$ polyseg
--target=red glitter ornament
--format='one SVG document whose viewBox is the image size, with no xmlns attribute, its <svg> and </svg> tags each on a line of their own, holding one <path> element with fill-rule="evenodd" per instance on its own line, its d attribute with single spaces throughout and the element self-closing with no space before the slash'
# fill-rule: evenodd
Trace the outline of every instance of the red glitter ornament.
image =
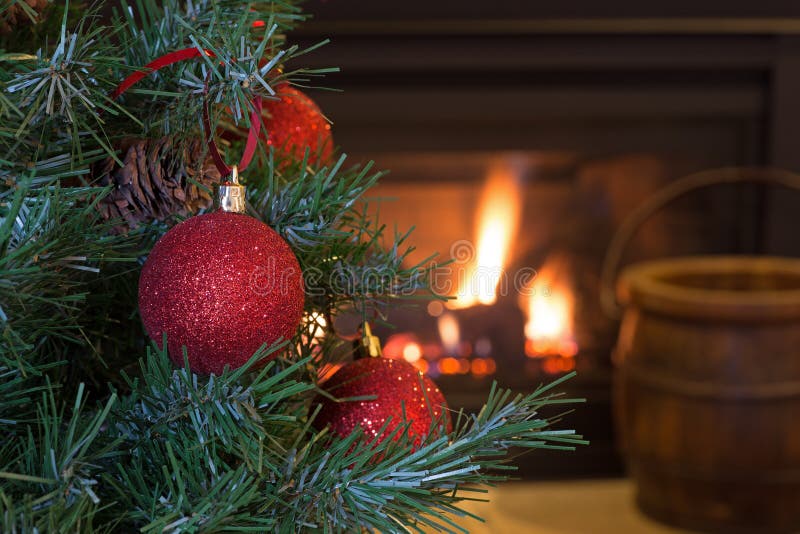
<svg viewBox="0 0 800 534">
<path fill-rule="evenodd" d="M 218 211 L 185 220 L 166 233 L 154 246 L 142 270 L 139 283 L 139 304 L 141 317 L 148 333 L 160 346 L 163 333 L 167 334 L 168 350 L 171 358 L 178 366 L 183 364 L 182 346 L 186 346 L 190 368 L 202 374 L 221 373 L 226 364 L 234 369 L 243 365 L 263 343 L 270 345 L 278 339 L 291 337 L 300 323 L 304 304 L 304 291 L 300 266 L 289 246 L 276 232 L 260 221 L 247 215 L 224 211 Z"/>
<path fill-rule="evenodd" d="M 309 161 L 312 165 L 318 161 L 323 164 L 329 163 L 333 150 L 333 143 L 330 125 L 315 102 L 305 94 L 284 82 L 275 89 L 280 100 L 264 100 L 265 127 L 267 143 L 279 150 L 284 151 L 296 160 L 303 160 L 307 146 L 310 150 Z"/>
<path fill-rule="evenodd" d="M 357 426 L 361 426 L 369 439 L 376 437 L 387 420 L 391 419 L 384 436 L 404 421 L 410 422 L 409 434 L 415 438 L 414 443 L 417 447 L 424 436 L 430 432 L 432 421 L 439 420 L 445 413 L 447 432 L 451 430 L 446 401 L 442 393 L 433 381 L 404 360 L 395 360 L 378 357 L 359 359 L 344 366 L 321 386 L 332 397 L 341 398 L 376 395 L 376 400 L 337 402 L 319 394 L 314 402 L 322 406 L 313 424 L 320 429 L 329 425 L 333 432 L 342 437 L 349 435 Z M 377 442 L 384 440 L 382 435 Z"/>
</svg>

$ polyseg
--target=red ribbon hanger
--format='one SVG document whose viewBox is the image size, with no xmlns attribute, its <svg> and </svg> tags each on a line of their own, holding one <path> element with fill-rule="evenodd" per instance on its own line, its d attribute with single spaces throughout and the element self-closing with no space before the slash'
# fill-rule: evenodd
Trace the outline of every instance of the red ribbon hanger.
<svg viewBox="0 0 800 534">
<path fill-rule="evenodd" d="M 140 70 L 133 73 L 124 79 L 111 94 L 111 99 L 116 99 L 134 85 L 151 74 L 167 66 L 183 61 L 199 57 L 203 54 L 209 57 L 215 57 L 211 51 L 199 49 L 192 47 L 165 54 L 147 64 Z M 253 109 L 250 116 L 250 125 L 246 145 L 240 161 L 237 167 L 239 171 L 243 171 L 250 163 L 255 152 L 257 146 L 261 125 L 262 98 L 256 95 L 253 100 Z M 223 177 L 231 174 L 232 168 L 225 163 L 218 149 L 210 123 L 208 102 L 204 91 L 203 118 L 203 125 L 207 138 L 208 147 L 215 165 Z"/>
</svg>

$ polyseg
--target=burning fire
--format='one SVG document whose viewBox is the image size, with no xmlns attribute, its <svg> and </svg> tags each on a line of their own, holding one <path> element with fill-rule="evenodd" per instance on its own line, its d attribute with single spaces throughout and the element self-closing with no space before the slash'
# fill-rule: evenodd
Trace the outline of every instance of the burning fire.
<svg viewBox="0 0 800 534">
<path fill-rule="evenodd" d="M 543 369 L 548 372 L 568 371 L 574 368 L 574 358 L 579 350 L 574 336 L 574 295 L 567 279 L 566 264 L 564 257 L 556 256 L 548 259 L 538 271 L 537 275 L 527 287 L 520 299 L 520 304 L 526 316 L 525 333 L 526 340 L 525 351 L 527 356 L 533 358 L 547 358 Z M 558 361 L 562 359 L 568 359 L 570 363 Z"/>
<path fill-rule="evenodd" d="M 477 216 L 478 228 L 474 258 L 459 275 L 459 287 L 456 300 L 450 301 L 449 308 L 466 308 L 479 304 L 490 305 L 496 301 L 498 285 L 501 280 L 520 218 L 523 191 L 519 173 L 509 161 L 497 163 L 491 167 L 482 191 Z"/>
</svg>

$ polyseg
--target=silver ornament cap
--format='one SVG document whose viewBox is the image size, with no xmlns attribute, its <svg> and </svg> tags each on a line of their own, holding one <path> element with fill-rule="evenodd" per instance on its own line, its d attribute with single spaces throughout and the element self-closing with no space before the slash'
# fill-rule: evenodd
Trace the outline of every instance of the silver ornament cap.
<svg viewBox="0 0 800 534">
<path fill-rule="evenodd" d="M 214 207 L 216 210 L 236 213 L 245 213 L 246 209 L 246 187 L 240 184 L 238 178 L 238 168 L 234 165 L 231 169 L 231 174 L 220 183 L 214 185 Z"/>
</svg>

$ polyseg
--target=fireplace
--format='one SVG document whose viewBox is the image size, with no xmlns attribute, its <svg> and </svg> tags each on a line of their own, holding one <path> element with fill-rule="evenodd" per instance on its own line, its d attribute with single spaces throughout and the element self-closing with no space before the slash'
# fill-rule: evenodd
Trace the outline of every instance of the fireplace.
<svg viewBox="0 0 800 534">
<path fill-rule="evenodd" d="M 619 23 L 570 25 L 555 16 L 552 26 L 542 25 L 534 13 L 510 13 L 519 24 L 481 26 L 470 16 L 455 21 L 443 12 L 417 25 L 411 11 L 393 11 L 391 18 L 376 5 L 372 20 L 349 20 L 339 1 L 334 16 L 309 25 L 304 36 L 312 43 L 330 27 L 340 36 L 314 56 L 319 65 L 339 64 L 344 71 L 330 80 L 345 92 L 314 95 L 334 123 L 334 136 L 357 160 L 371 160 L 392 171 L 369 193 L 370 207 L 390 229 L 416 227 L 410 241 L 418 247 L 408 261 L 421 261 L 436 252 L 452 263 L 435 271 L 435 286 L 441 294 L 459 299 L 395 310 L 390 318 L 393 328 L 378 327 L 386 356 L 407 359 L 436 380 L 453 407 L 478 408 L 493 380 L 519 391 L 527 391 L 575 369 L 579 374 L 567 386 L 569 395 L 587 398 L 587 404 L 564 416 L 566 426 L 578 428 L 593 444 L 570 455 L 537 454 L 533 462 L 520 468 L 525 477 L 597 476 L 622 473 L 612 429 L 611 406 L 612 351 L 619 325 L 599 308 L 600 270 L 607 244 L 624 217 L 662 186 L 691 172 L 722 166 L 764 164 L 795 165 L 787 139 L 798 138 L 786 119 L 800 114 L 785 96 L 798 81 L 785 67 L 797 56 L 793 40 L 768 27 L 730 33 L 709 23 L 698 31 L 684 31 L 670 18 L 657 33 Z M 630 246 L 625 261 L 693 253 L 786 253 L 799 245 L 784 230 L 794 196 L 752 185 L 717 187 L 682 199 L 644 225 Z"/>
<path fill-rule="evenodd" d="M 611 355 L 618 324 L 603 314 L 599 302 L 601 262 L 612 233 L 627 213 L 669 180 L 691 171 L 722 164 L 702 154 L 692 154 L 688 147 L 686 154 L 630 153 L 584 156 L 578 152 L 522 151 L 374 154 L 375 159 L 385 163 L 393 172 L 370 194 L 373 211 L 389 224 L 408 229 L 416 220 L 414 263 L 439 250 L 450 263 L 434 272 L 434 288 L 455 300 L 401 309 L 389 318 L 394 327 L 379 329 L 388 357 L 407 359 L 435 379 L 455 406 L 478 408 L 493 380 L 522 392 L 574 370 L 579 373 L 567 389 L 589 401 L 567 420 L 582 429 L 594 442 L 586 465 L 572 464 L 583 476 L 590 467 L 597 475 L 618 469 L 611 434 Z M 755 216 L 743 200 L 744 192 L 730 189 L 688 199 L 644 226 L 631 247 L 629 260 L 680 253 L 742 250 L 746 225 L 754 225 Z M 542 463 L 536 463 L 537 473 L 542 474 Z M 564 463 L 577 462 L 573 455 Z"/>
</svg>

